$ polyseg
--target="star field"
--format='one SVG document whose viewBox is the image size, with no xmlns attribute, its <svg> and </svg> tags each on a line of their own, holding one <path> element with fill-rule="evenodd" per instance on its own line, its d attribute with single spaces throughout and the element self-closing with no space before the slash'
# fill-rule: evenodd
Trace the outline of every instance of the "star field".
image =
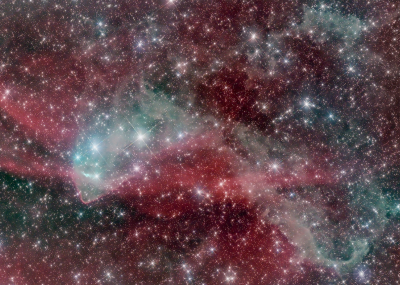
<svg viewBox="0 0 400 285">
<path fill-rule="evenodd" d="M 395 0 L 347 1 L 210 0 L 78 0 L 58 1 L 27 0 L 0 2 L 0 284 L 271 284 L 275 285 L 342 284 L 400 284 L 400 253 L 400 6 Z"/>
</svg>

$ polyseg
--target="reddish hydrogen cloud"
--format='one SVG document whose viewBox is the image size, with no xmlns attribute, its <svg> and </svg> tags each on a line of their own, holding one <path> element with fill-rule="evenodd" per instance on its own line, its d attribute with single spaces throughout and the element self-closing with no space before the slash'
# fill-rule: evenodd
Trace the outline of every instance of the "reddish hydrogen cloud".
<svg viewBox="0 0 400 285">
<path fill-rule="evenodd" d="M 329 220 L 341 225 L 330 229 L 343 239 L 353 222 L 349 196 L 343 185 L 361 173 L 373 174 L 382 163 L 396 164 L 398 136 L 398 80 L 376 64 L 365 64 L 366 74 L 373 74 L 380 85 L 371 89 L 357 77 L 337 77 L 345 65 L 339 50 L 341 42 L 320 41 L 300 27 L 304 11 L 301 2 L 263 1 L 177 2 L 121 1 L 97 13 L 98 2 L 66 3 L 42 7 L 37 3 L 32 4 L 29 17 L 19 10 L 9 15 L 1 26 L 4 60 L 0 75 L 0 169 L 15 176 L 43 182 L 43 187 L 53 188 L 52 180 L 62 180 L 65 186 L 56 188 L 61 196 L 60 201 L 70 200 L 83 207 L 100 211 L 117 200 L 132 210 L 123 226 L 110 226 L 101 230 L 89 222 L 78 226 L 83 233 L 80 237 L 61 229 L 62 237 L 40 233 L 42 245 L 31 237 L 10 242 L 0 256 L 0 281 L 20 283 L 91 283 L 154 284 L 173 282 L 180 284 L 195 282 L 213 284 L 228 282 L 247 284 L 302 284 L 337 282 L 335 273 L 312 259 L 303 258 L 295 235 L 271 219 L 275 210 L 294 211 L 303 206 L 324 212 Z M 113 109 L 123 109 L 125 95 L 131 92 L 140 98 L 142 90 L 164 95 L 201 125 L 210 118 L 222 127 L 212 132 L 207 125 L 181 140 L 164 147 L 159 141 L 137 157 L 142 163 L 140 170 L 121 178 L 117 171 L 105 193 L 89 201 L 79 199 L 82 175 L 73 167 L 73 155 L 78 136 L 86 136 L 90 126 L 90 118 Z M 391 14 L 393 19 L 366 37 L 367 46 L 387 62 L 396 62 L 398 42 L 393 40 L 399 21 Z M 341 120 L 325 128 L 316 123 L 303 128 L 304 118 L 294 111 L 307 96 L 314 96 L 316 117 L 323 121 L 322 106 L 332 106 Z M 365 128 L 372 135 L 379 138 L 371 151 L 358 150 L 360 141 L 351 141 L 352 135 Z M 388 250 L 393 258 L 389 267 L 397 267 L 398 248 L 391 246 Z M 375 88 L 382 89 L 381 96 L 391 96 L 390 103 L 382 97 L 365 95 Z M 302 226 L 288 214 L 288 227 L 296 231 Z M 346 133 L 349 142 L 330 134 L 330 130 Z M 377 5 L 376 10 L 394 12 L 390 5 Z M 239 128 L 250 134 L 252 142 L 246 142 Z M 256 144 L 260 136 L 264 139 L 274 137 L 263 144 Z M 383 275 L 391 269 L 376 265 Z M 374 118 L 364 126 L 361 118 Z M 298 196 L 308 203 L 301 204 L 294 197 Z M 124 171 L 134 164 L 121 165 Z M 166 132 L 169 136 L 175 129 L 167 128 Z M 55 209 L 58 217 L 64 208 Z M 363 134 L 362 140 L 369 141 L 370 137 Z M 291 122 L 284 121 L 292 114 Z M 350 10 L 358 9 L 350 3 Z"/>
</svg>

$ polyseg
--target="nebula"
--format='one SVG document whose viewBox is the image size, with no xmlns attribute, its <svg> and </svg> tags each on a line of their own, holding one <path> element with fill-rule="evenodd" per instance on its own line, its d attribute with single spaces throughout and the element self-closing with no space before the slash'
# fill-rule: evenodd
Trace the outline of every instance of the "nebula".
<svg viewBox="0 0 400 285">
<path fill-rule="evenodd" d="M 38 1 L 1 3 L 0 124 L 0 284 L 229 284 L 399 284 L 400 152 L 399 40 L 397 33 L 400 24 L 399 3 L 390 0 L 356 3 L 349 1 L 245 1 L 229 0 L 207 1 L 164 0 L 150 1 Z"/>
</svg>

